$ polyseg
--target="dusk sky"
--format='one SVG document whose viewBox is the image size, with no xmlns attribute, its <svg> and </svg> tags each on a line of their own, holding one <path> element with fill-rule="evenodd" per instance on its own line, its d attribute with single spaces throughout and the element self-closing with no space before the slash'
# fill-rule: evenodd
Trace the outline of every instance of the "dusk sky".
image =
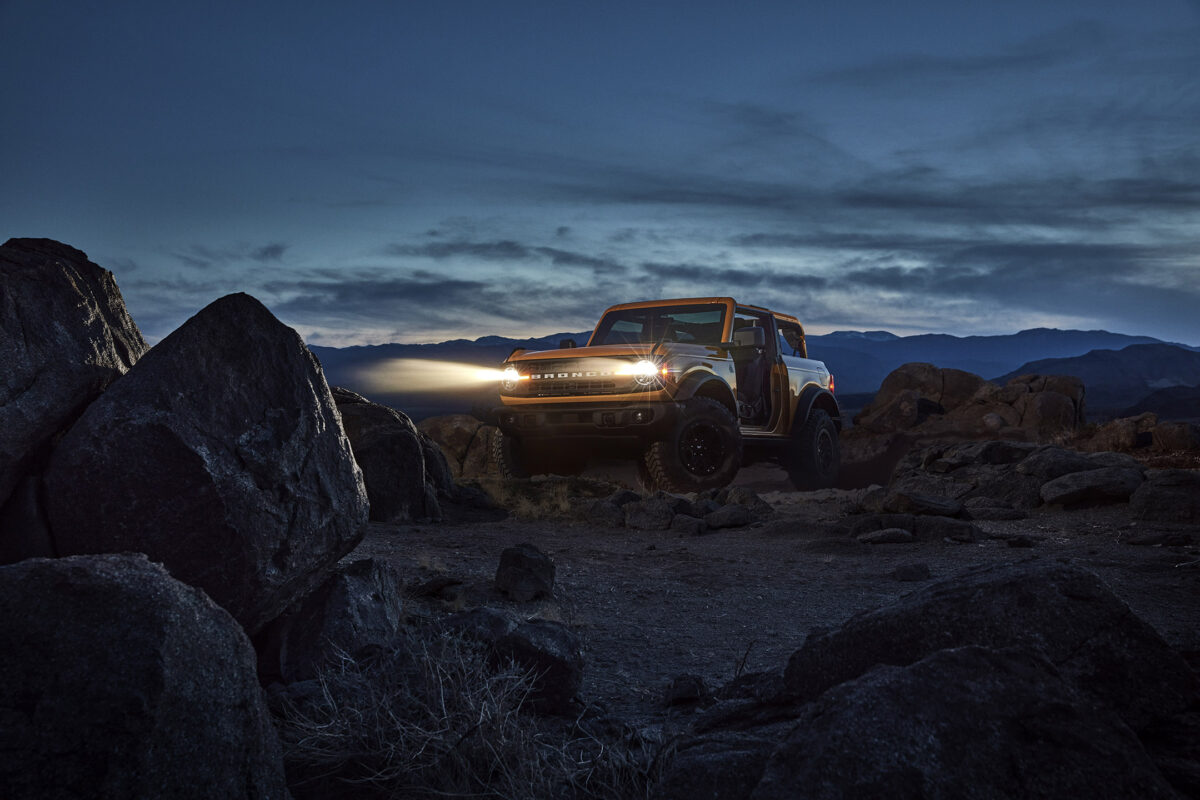
<svg viewBox="0 0 1200 800">
<path fill-rule="evenodd" d="M 59 238 L 113 271 L 142 332 L 155 342 L 217 296 L 241 290 L 255 295 L 311 343 L 331 345 L 432 341 L 489 334 L 527 336 L 590 328 L 605 306 L 634 299 L 725 294 L 799 315 L 809 331 L 887 329 L 894 332 L 1007 333 L 1030 327 L 1102 328 L 1200 345 L 1200 0 L 1008 0 L 1004 2 L 503 2 L 77 2 L 0 0 L 0 235 Z"/>
</svg>

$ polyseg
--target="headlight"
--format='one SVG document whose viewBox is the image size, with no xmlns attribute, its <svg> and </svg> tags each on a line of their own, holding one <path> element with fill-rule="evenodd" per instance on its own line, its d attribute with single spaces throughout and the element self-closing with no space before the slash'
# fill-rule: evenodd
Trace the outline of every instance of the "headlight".
<svg viewBox="0 0 1200 800">
<path fill-rule="evenodd" d="M 658 382 L 659 376 L 661 371 L 659 366 L 652 361 L 643 359 L 635 363 L 623 365 L 619 370 L 620 374 L 632 375 L 635 381 L 639 386 L 648 387 L 654 385 Z"/>
<path fill-rule="evenodd" d="M 520 379 L 519 374 L 515 368 L 510 366 L 502 374 L 502 386 L 505 391 L 514 391 Z"/>
</svg>

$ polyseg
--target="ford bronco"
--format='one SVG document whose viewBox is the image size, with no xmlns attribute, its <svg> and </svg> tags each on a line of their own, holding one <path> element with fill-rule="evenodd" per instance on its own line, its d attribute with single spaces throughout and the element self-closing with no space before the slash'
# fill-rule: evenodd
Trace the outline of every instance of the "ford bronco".
<svg viewBox="0 0 1200 800">
<path fill-rule="evenodd" d="M 617 305 L 607 309 L 583 348 L 566 339 L 554 350 L 532 352 L 517 348 L 501 367 L 500 406 L 494 413 L 500 431 L 495 439 L 493 455 L 502 474 L 518 478 L 540 472 L 567 473 L 593 450 L 604 447 L 637 458 L 643 485 L 674 492 L 690 492 L 722 487 L 732 481 L 744 462 L 773 459 L 784 467 L 797 489 L 831 487 L 838 472 L 841 416 L 834 394 L 834 379 L 822 362 L 807 358 L 804 330 L 796 317 L 737 302 L 728 296 L 650 301 Z"/>
</svg>

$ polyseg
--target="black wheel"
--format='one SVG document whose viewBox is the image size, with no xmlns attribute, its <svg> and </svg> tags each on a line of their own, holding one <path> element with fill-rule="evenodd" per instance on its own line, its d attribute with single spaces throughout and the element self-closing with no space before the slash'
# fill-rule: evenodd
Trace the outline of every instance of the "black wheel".
<svg viewBox="0 0 1200 800">
<path fill-rule="evenodd" d="M 710 398 L 695 398 L 687 403 L 672 431 L 663 439 L 652 442 L 645 451 L 644 460 L 646 469 L 654 485 L 664 491 L 681 493 L 724 487 L 733 480 L 741 466 L 742 442 L 740 430 L 732 413 L 721 403 Z"/>
<path fill-rule="evenodd" d="M 798 490 L 809 490 L 832 487 L 836 480 L 840 462 L 840 452 L 838 432 L 833 421 L 825 410 L 813 409 L 804 425 L 794 432 L 792 450 L 786 462 L 786 466 L 791 482 Z"/>
</svg>

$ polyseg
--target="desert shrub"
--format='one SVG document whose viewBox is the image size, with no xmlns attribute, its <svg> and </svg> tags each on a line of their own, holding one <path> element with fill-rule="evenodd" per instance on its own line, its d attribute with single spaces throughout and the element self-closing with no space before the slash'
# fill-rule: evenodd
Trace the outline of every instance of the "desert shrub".
<svg viewBox="0 0 1200 800">
<path fill-rule="evenodd" d="M 371 797 L 376 798 L 473 797 L 508 798 L 626 798 L 647 796 L 653 757 L 650 746 L 598 736 L 578 721 L 538 719 L 525 708 L 533 677 L 513 664 L 491 667 L 482 646 L 448 635 L 406 641 L 391 651 L 357 659 L 344 654 L 306 687 L 279 694 L 273 702 L 291 788 L 297 798 Z"/>
</svg>

